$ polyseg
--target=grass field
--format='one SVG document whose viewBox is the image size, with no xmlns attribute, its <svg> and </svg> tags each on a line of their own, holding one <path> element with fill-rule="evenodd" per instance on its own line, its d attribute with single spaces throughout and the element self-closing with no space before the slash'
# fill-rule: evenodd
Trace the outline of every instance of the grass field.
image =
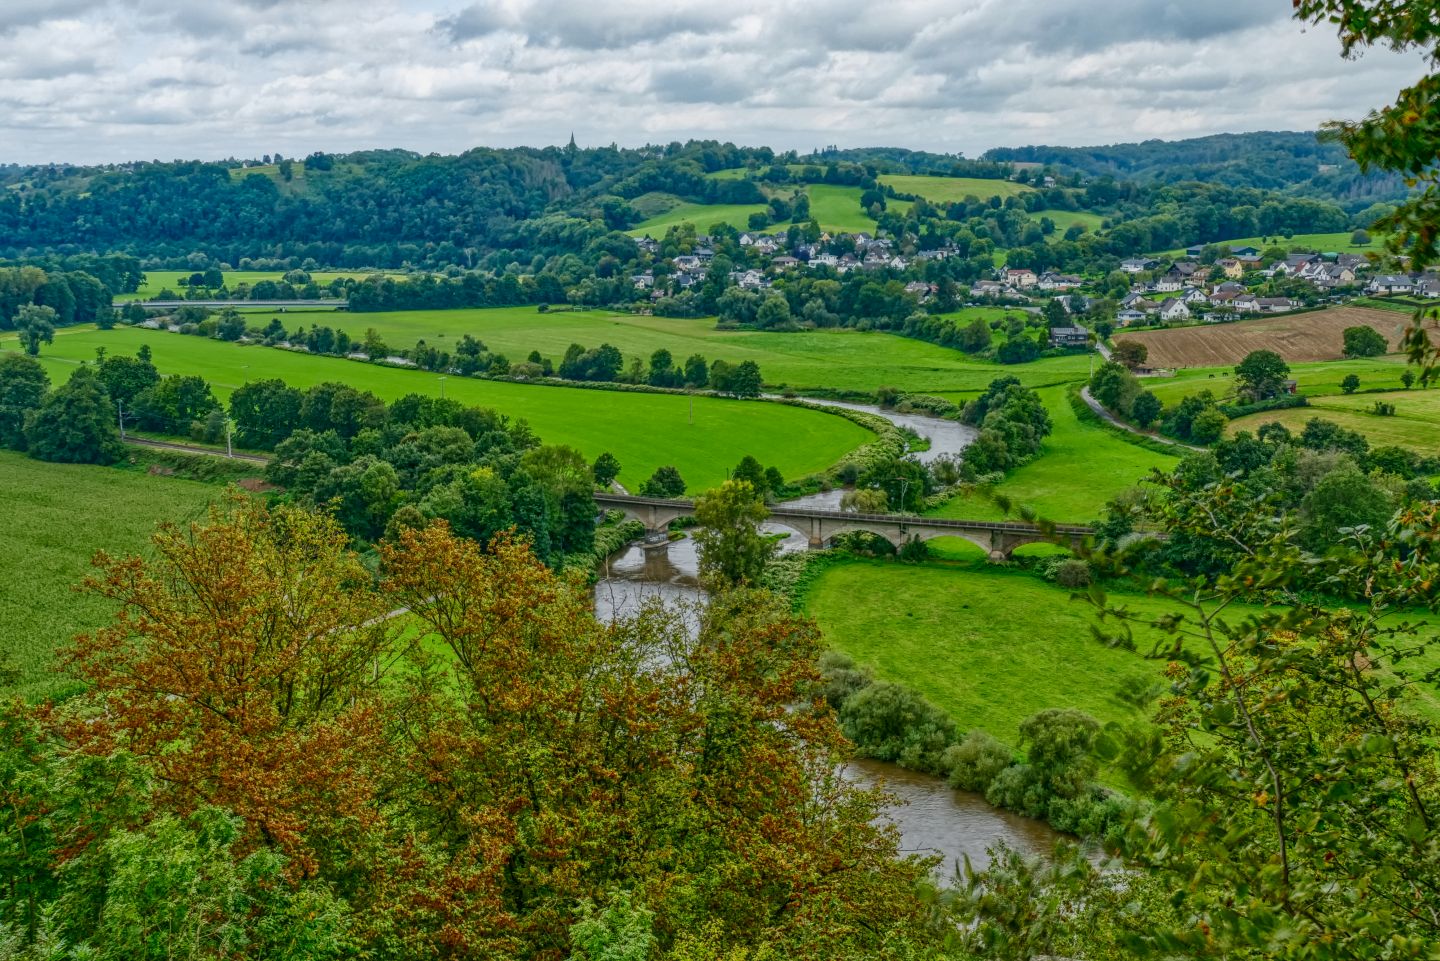
<svg viewBox="0 0 1440 961">
<path fill-rule="evenodd" d="M 1287 250 L 1298 247 L 1311 249 L 1323 253 L 1363 253 L 1383 251 L 1383 238 L 1372 232 L 1372 242 L 1367 245 L 1356 245 L 1351 243 L 1353 231 L 1328 233 L 1296 234 L 1288 238 L 1280 234 L 1233 239 L 1217 242 L 1217 245 L 1229 245 L 1232 249 L 1249 246 L 1263 251 L 1276 245 Z M 1176 257 L 1184 254 L 1184 248 L 1156 253 L 1154 256 Z"/>
<path fill-rule="evenodd" d="M 835 566 L 820 576 L 803 601 L 806 612 L 815 618 L 829 644 L 874 669 L 878 678 L 913 687 L 950 714 L 961 731 L 979 727 L 1012 744 L 1022 719 L 1044 708 L 1076 707 L 1102 720 L 1139 720 L 1143 713 L 1115 696 L 1121 681 L 1132 674 L 1159 677 L 1163 665 L 1125 651 L 1105 647 L 1091 638 L 1092 608 L 1069 600 L 1069 592 L 1025 573 L 976 562 L 951 567 L 858 561 Z M 1161 611 L 1160 603 L 1135 597 L 1135 609 Z"/>
<path fill-rule="evenodd" d="M 639 223 L 626 233 L 636 237 L 648 235 L 659 240 L 669 228 L 687 222 L 692 223 L 698 233 L 707 233 L 715 223 L 726 223 L 743 232 L 749 231 L 748 221 L 751 214 L 769 210 L 765 204 L 702 204 L 685 202 L 673 197 L 675 204 Z M 804 187 L 810 199 L 811 215 L 824 231 L 844 233 L 873 232 L 877 223 L 858 205 L 862 191 L 857 187 L 815 184 Z M 642 213 L 647 203 L 659 206 L 666 206 L 662 195 L 642 195 Z M 889 209 L 904 213 L 911 205 L 909 201 L 889 201 Z M 787 222 L 768 225 L 763 231 L 770 233 L 785 232 L 791 225 Z M 780 193 L 787 195 L 794 189 L 788 185 Z"/>
<path fill-rule="evenodd" d="M 1064 232 L 1070 227 L 1077 224 L 1085 226 L 1089 232 L 1097 232 L 1105 220 L 1102 216 L 1091 212 L 1085 211 L 1046 210 L 1033 213 L 1031 217 L 1038 222 L 1039 218 L 1050 218 L 1057 228 L 1051 239 L 1063 239 Z"/>
<path fill-rule="evenodd" d="M 1397 346 L 1407 320 L 1395 312 L 1348 306 L 1316 311 L 1265 316 L 1229 323 L 1151 330 L 1122 331 L 1115 334 L 1113 340 L 1132 340 L 1144 344 L 1149 350 L 1148 364 L 1162 368 L 1205 367 L 1236 364 L 1255 349 L 1273 350 L 1289 362 L 1337 360 L 1341 357 L 1344 328 L 1368 325 L 1385 336 L 1393 348 Z"/>
<path fill-rule="evenodd" d="M 1440 454 L 1440 391 L 1412 389 L 1389 392 L 1346 395 L 1336 394 L 1313 398 L 1308 407 L 1250 415 L 1232 422 L 1229 431 L 1254 430 L 1265 423 L 1279 422 L 1298 432 L 1311 417 L 1326 419 L 1365 435 L 1373 446 L 1401 446 L 1426 454 Z M 1395 404 L 1396 412 L 1394 416 L 1380 416 L 1370 412 L 1377 400 Z"/>
<path fill-rule="evenodd" d="M 985 200 L 993 196 L 1004 198 L 1021 195 L 1030 191 L 1031 187 L 1006 180 L 915 175 L 899 175 L 883 174 L 877 179 L 883 184 L 891 186 L 898 192 L 917 195 L 933 203 L 940 204 L 964 200 L 969 195 Z"/>
<path fill-rule="evenodd" d="M 184 290 L 179 284 L 179 278 L 189 278 L 195 271 L 157 270 L 146 272 L 144 281 L 136 292 L 116 295 L 114 300 L 121 303 L 138 299 L 152 299 L 158 296 L 162 290 L 168 289 L 177 294 L 183 294 Z M 229 289 L 242 282 L 252 284 L 265 280 L 280 281 L 285 271 L 225 271 L 224 283 Z M 315 271 L 309 272 L 313 281 L 324 287 L 335 279 L 353 277 L 360 280 L 371 274 L 365 272 Z M 398 279 L 404 275 L 394 275 Z"/>
<path fill-rule="evenodd" d="M 857 187 L 817 184 L 806 187 L 810 200 L 811 217 L 816 220 L 822 229 L 830 232 L 873 233 L 876 228 L 876 222 L 860 205 L 861 190 Z M 887 200 L 887 210 L 903 214 L 912 206 L 911 202 L 902 200 Z"/>
<path fill-rule="evenodd" d="M 1096 619 L 1090 605 L 1069 599 L 1071 592 L 1026 573 L 977 561 L 953 565 L 904 565 L 891 562 L 854 560 L 824 571 L 804 598 L 805 611 L 816 619 L 829 644 L 874 669 L 878 678 L 912 686 L 950 714 L 961 731 L 979 727 L 1013 744 L 1021 720 L 1046 708 L 1074 707 L 1104 721 L 1140 720 L 1149 715 L 1115 696 L 1121 681 L 1135 675 L 1159 678 L 1163 663 L 1095 642 L 1089 632 Z M 1149 618 L 1175 609 L 1166 600 L 1111 589 L 1109 599 Z M 1417 682 L 1414 709 L 1431 718 L 1440 717 L 1440 698 L 1433 683 Z M 1404 665 L 1412 678 L 1440 665 L 1440 654 L 1431 652 Z M 1143 625 L 1133 626 L 1138 651 L 1145 652 L 1161 634 Z M 1436 617 L 1420 612 L 1407 620 L 1433 624 Z M 1230 613 L 1237 619 L 1255 608 L 1235 604 Z"/>
<path fill-rule="evenodd" d="M 71 590 L 90 571 L 89 560 L 98 549 L 117 554 L 142 552 L 155 525 L 162 520 L 181 521 L 199 516 L 221 489 L 212 485 L 103 467 L 43 463 L 12 452 L 0 451 L 0 480 L 8 510 L 4 523 L 5 547 L 0 556 L 0 650 L 10 654 L 21 672 L 20 693 L 33 699 L 58 693 L 62 686 L 51 666 L 51 653 L 77 633 L 102 626 L 111 615 L 108 603 Z"/>
<path fill-rule="evenodd" d="M 1177 459 L 1128 442 L 1112 432 L 1096 425 L 1081 422 L 1067 399 L 1065 387 L 1052 387 L 1041 391 L 1054 428 L 1044 443 L 1041 456 L 1007 475 L 995 491 L 1009 498 L 1017 505 L 1031 508 L 1044 518 L 1060 522 L 1086 523 L 1099 517 L 1106 501 L 1148 476 L 1152 467 L 1171 468 Z M 1004 515 L 999 507 L 981 493 L 953 498 L 936 512 L 936 516 L 970 519 L 1001 519 Z"/>
<path fill-rule="evenodd" d="M 1087 359 L 1067 356 L 1014 367 L 973 359 L 958 351 L 895 335 L 849 329 L 827 329 L 798 332 L 716 331 L 713 318 L 683 319 L 599 311 L 540 311 L 526 307 L 323 315 L 273 314 L 288 326 L 323 324 L 345 330 L 355 338 L 373 327 L 391 347 L 408 348 L 421 339 L 434 346 L 451 345 L 467 332 L 516 362 L 535 350 L 558 364 L 571 342 L 590 348 L 607 342 L 646 364 L 657 348 L 668 349 L 678 364 L 694 353 L 735 363 L 752 360 L 759 365 L 766 383 L 776 388 L 822 388 L 871 391 L 883 384 L 918 392 L 979 391 L 996 377 L 1014 373 L 1028 384 L 1048 384 L 1084 379 Z M 966 324 L 972 316 L 1004 316 L 1004 309 L 971 308 L 947 316 Z M 262 323 L 270 314 L 262 311 L 252 323 Z"/>
<path fill-rule="evenodd" d="M 746 453 L 794 478 L 828 468 L 848 451 L 872 439 L 870 432 L 834 415 L 778 405 L 701 397 L 691 399 L 684 396 L 585 390 L 450 377 L 443 382 L 446 396 L 527 420 L 544 442 L 574 446 L 591 458 L 608 449 L 622 462 L 621 483 L 638 487 L 659 465 L 674 464 L 694 491 L 719 484 Z M 338 381 L 371 391 L 389 402 L 409 393 L 439 394 L 443 386 L 436 375 L 256 346 L 246 347 L 202 338 L 128 328 L 105 331 L 75 327 L 61 331 L 40 357 L 55 381 L 66 379 L 76 363 L 93 359 L 97 347 L 104 346 L 113 355 L 133 353 L 147 342 L 162 373 L 200 374 L 222 396 L 248 381 L 276 377 L 302 389 L 325 381 Z M 0 349 L 15 349 L 14 336 L 0 340 Z"/>
<path fill-rule="evenodd" d="M 639 237 L 647 235 L 660 240 L 669 228 L 688 222 L 694 224 L 697 234 L 707 233 L 716 223 L 725 223 L 743 232 L 749 230 L 748 221 L 750 214 L 769 211 L 765 204 L 702 204 L 682 202 L 665 212 L 646 219 L 627 232 L 630 236 Z"/>
<path fill-rule="evenodd" d="M 1313 398 L 1341 392 L 1341 381 L 1352 372 L 1360 378 L 1362 390 L 1385 386 L 1400 388 L 1400 376 L 1406 368 L 1404 358 L 1398 354 L 1379 358 L 1295 363 L 1290 365 L 1291 375 L 1297 382 L 1297 392 Z M 1180 369 L 1173 377 L 1148 377 L 1142 379 L 1143 385 L 1167 405 L 1172 405 L 1185 397 L 1209 389 L 1218 399 L 1233 396 L 1234 385 L 1233 365 Z"/>
</svg>

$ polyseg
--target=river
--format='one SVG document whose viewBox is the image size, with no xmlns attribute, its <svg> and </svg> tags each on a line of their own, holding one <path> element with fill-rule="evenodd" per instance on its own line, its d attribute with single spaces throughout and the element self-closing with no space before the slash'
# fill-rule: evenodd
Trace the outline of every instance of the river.
<svg viewBox="0 0 1440 961">
<path fill-rule="evenodd" d="M 1050 852 L 1058 835 L 1048 825 L 991 807 L 980 795 L 951 789 L 944 781 L 878 761 L 860 760 L 848 765 L 848 773 L 863 784 L 880 784 L 901 802 L 887 812 L 901 831 L 903 848 L 908 852 L 942 854 L 941 876 L 949 878 L 956 864 L 967 856 L 979 868 L 988 863 L 987 849 L 1002 841 L 1020 852 L 1035 854 Z M 609 559 L 595 587 L 596 612 L 604 620 L 632 614 L 648 599 L 702 605 L 707 597 L 698 582 L 698 559 L 695 542 L 688 537 L 650 548 L 636 544 Z M 943 453 L 958 453 L 975 437 L 973 429 L 954 422 L 828 400 L 826 404 L 873 412 L 931 438 L 931 449 L 919 456 L 928 460 Z M 786 527 L 766 524 L 766 530 L 787 535 L 781 543 L 781 551 L 805 550 L 807 539 Z M 839 491 L 813 497 L 833 496 L 833 502 L 809 504 L 810 497 L 786 503 L 839 507 Z"/>
<path fill-rule="evenodd" d="M 907 428 L 928 439 L 930 444 L 927 450 L 917 452 L 913 455 L 919 462 L 928 464 L 943 456 L 958 455 L 976 439 L 978 429 L 958 422 L 926 415 L 901 413 L 871 405 L 835 400 L 808 397 L 803 399 L 810 404 L 864 412 L 877 415 L 902 428 Z M 802 508 L 840 510 L 844 490 L 836 489 L 789 500 L 788 505 Z"/>
</svg>

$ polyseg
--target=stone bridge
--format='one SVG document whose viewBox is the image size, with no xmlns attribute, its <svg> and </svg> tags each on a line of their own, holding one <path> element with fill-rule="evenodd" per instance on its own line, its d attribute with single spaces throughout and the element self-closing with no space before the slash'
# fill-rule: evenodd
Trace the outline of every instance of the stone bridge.
<svg viewBox="0 0 1440 961">
<path fill-rule="evenodd" d="M 807 537 L 812 550 L 825 547 L 837 536 L 852 532 L 867 532 L 883 538 L 898 548 L 911 539 L 927 540 L 938 537 L 960 537 L 980 547 L 994 562 L 1008 559 L 1017 547 L 1058 537 L 1075 547 L 1093 532 L 1091 528 L 1072 525 L 1056 525 L 1050 535 L 1035 525 L 1017 522 L 976 521 L 889 514 L 872 514 L 804 508 L 789 508 L 782 504 L 770 505 L 770 521 L 790 528 Z M 606 493 L 595 495 L 596 503 L 603 509 L 616 509 L 643 523 L 649 536 L 663 533 L 671 521 L 693 513 L 694 501 L 686 499 L 667 499 Z"/>
</svg>

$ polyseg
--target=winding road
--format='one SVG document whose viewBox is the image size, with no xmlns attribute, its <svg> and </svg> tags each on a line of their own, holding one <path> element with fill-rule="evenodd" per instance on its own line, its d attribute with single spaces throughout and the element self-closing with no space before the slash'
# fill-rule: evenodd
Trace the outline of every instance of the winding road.
<svg viewBox="0 0 1440 961">
<path fill-rule="evenodd" d="M 1090 409 L 1108 423 L 1127 432 L 1159 442 L 1166 445 L 1196 452 L 1203 452 L 1206 448 L 1190 445 L 1164 436 L 1157 433 L 1143 430 L 1118 418 L 1091 396 L 1088 386 L 1081 389 L 1080 396 Z"/>
</svg>

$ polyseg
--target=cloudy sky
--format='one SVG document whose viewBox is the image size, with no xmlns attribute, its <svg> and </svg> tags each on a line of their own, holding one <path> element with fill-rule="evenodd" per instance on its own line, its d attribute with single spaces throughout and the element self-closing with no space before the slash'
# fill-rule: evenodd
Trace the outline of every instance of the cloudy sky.
<svg viewBox="0 0 1440 961">
<path fill-rule="evenodd" d="M 1377 52 L 1345 62 L 1329 29 L 1306 29 L 1290 18 L 1288 0 L 446 0 L 0 0 L 0 162 L 247 157 L 396 146 L 449 153 L 473 146 L 562 143 L 573 130 L 581 145 L 658 143 L 701 136 L 804 150 L 822 146 L 896 145 L 976 155 L 991 146 L 1036 143 L 1088 144 L 1263 129 L 1311 129 L 1326 119 L 1361 116 L 1421 74 L 1420 58 Z"/>
</svg>

